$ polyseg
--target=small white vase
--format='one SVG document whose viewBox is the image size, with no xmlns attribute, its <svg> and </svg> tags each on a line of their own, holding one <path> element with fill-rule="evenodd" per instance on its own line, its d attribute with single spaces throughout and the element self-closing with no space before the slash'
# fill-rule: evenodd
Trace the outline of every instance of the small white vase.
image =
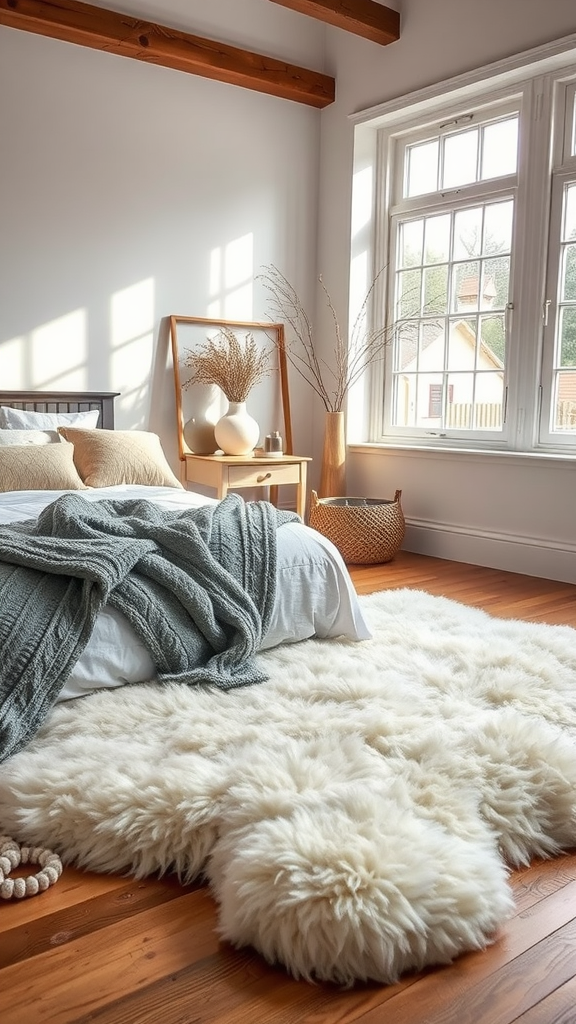
<svg viewBox="0 0 576 1024">
<path fill-rule="evenodd" d="M 258 424 L 246 410 L 246 402 L 230 402 L 226 414 L 219 419 L 215 426 L 215 436 L 218 446 L 225 454 L 242 456 L 252 452 L 258 441 L 260 432 Z"/>
</svg>

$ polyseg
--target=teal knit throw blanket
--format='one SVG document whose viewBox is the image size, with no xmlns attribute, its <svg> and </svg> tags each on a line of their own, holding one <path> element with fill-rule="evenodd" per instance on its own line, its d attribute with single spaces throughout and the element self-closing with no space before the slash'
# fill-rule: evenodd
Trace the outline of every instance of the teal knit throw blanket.
<svg viewBox="0 0 576 1024">
<path fill-rule="evenodd" d="M 0 527 L 0 761 L 16 752 L 34 735 L 55 702 L 66 679 L 87 644 L 98 612 L 107 602 L 123 613 L 148 649 L 161 681 L 213 684 L 223 690 L 263 679 L 252 658 L 267 630 L 274 600 L 276 584 L 276 530 L 280 524 L 299 518 L 293 513 L 280 512 L 267 502 L 246 502 L 235 493 L 216 504 L 184 511 L 167 511 L 147 500 L 89 502 L 77 494 L 67 493 L 52 502 L 37 519 Z"/>
</svg>

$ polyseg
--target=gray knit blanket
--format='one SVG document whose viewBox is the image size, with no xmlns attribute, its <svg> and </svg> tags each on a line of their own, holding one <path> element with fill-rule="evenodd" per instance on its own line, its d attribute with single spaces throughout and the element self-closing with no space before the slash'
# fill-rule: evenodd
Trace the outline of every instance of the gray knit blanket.
<svg viewBox="0 0 576 1024">
<path fill-rule="evenodd" d="M 184 511 L 167 511 L 146 500 L 90 502 L 71 492 L 52 502 L 37 519 L 0 527 L 0 762 L 21 748 L 36 732 L 56 700 L 63 684 L 88 642 L 98 612 L 107 603 L 123 613 L 149 651 L 160 681 L 213 684 L 223 690 L 263 680 L 252 659 L 269 625 L 276 590 L 276 533 L 278 525 L 298 518 L 294 513 L 280 512 L 267 502 L 246 502 L 235 493 L 218 503 Z"/>
</svg>

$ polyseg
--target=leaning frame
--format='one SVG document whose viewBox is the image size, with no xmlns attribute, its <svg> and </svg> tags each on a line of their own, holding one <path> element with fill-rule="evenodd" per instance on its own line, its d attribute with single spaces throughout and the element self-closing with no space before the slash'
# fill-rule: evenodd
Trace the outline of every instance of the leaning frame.
<svg viewBox="0 0 576 1024">
<path fill-rule="evenodd" d="M 287 359 L 286 355 L 284 323 L 237 321 L 213 318 L 170 315 L 170 330 L 174 376 L 179 456 L 182 462 L 187 453 L 184 447 L 183 432 L 182 385 L 180 374 L 180 363 L 181 359 L 178 343 L 178 324 L 184 324 L 210 328 L 228 328 L 232 330 L 260 331 L 273 336 L 275 346 L 278 356 L 278 363 L 284 432 L 284 452 L 288 455 L 293 455 L 293 445 Z"/>
</svg>

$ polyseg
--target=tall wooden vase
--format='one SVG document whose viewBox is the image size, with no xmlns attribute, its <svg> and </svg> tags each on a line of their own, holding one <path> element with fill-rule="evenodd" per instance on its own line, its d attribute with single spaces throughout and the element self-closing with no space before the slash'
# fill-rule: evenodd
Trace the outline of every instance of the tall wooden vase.
<svg viewBox="0 0 576 1024">
<path fill-rule="evenodd" d="M 346 454 L 345 435 L 344 412 L 326 412 L 325 417 L 324 440 L 319 493 L 320 497 L 344 496 L 346 492 Z"/>
</svg>

